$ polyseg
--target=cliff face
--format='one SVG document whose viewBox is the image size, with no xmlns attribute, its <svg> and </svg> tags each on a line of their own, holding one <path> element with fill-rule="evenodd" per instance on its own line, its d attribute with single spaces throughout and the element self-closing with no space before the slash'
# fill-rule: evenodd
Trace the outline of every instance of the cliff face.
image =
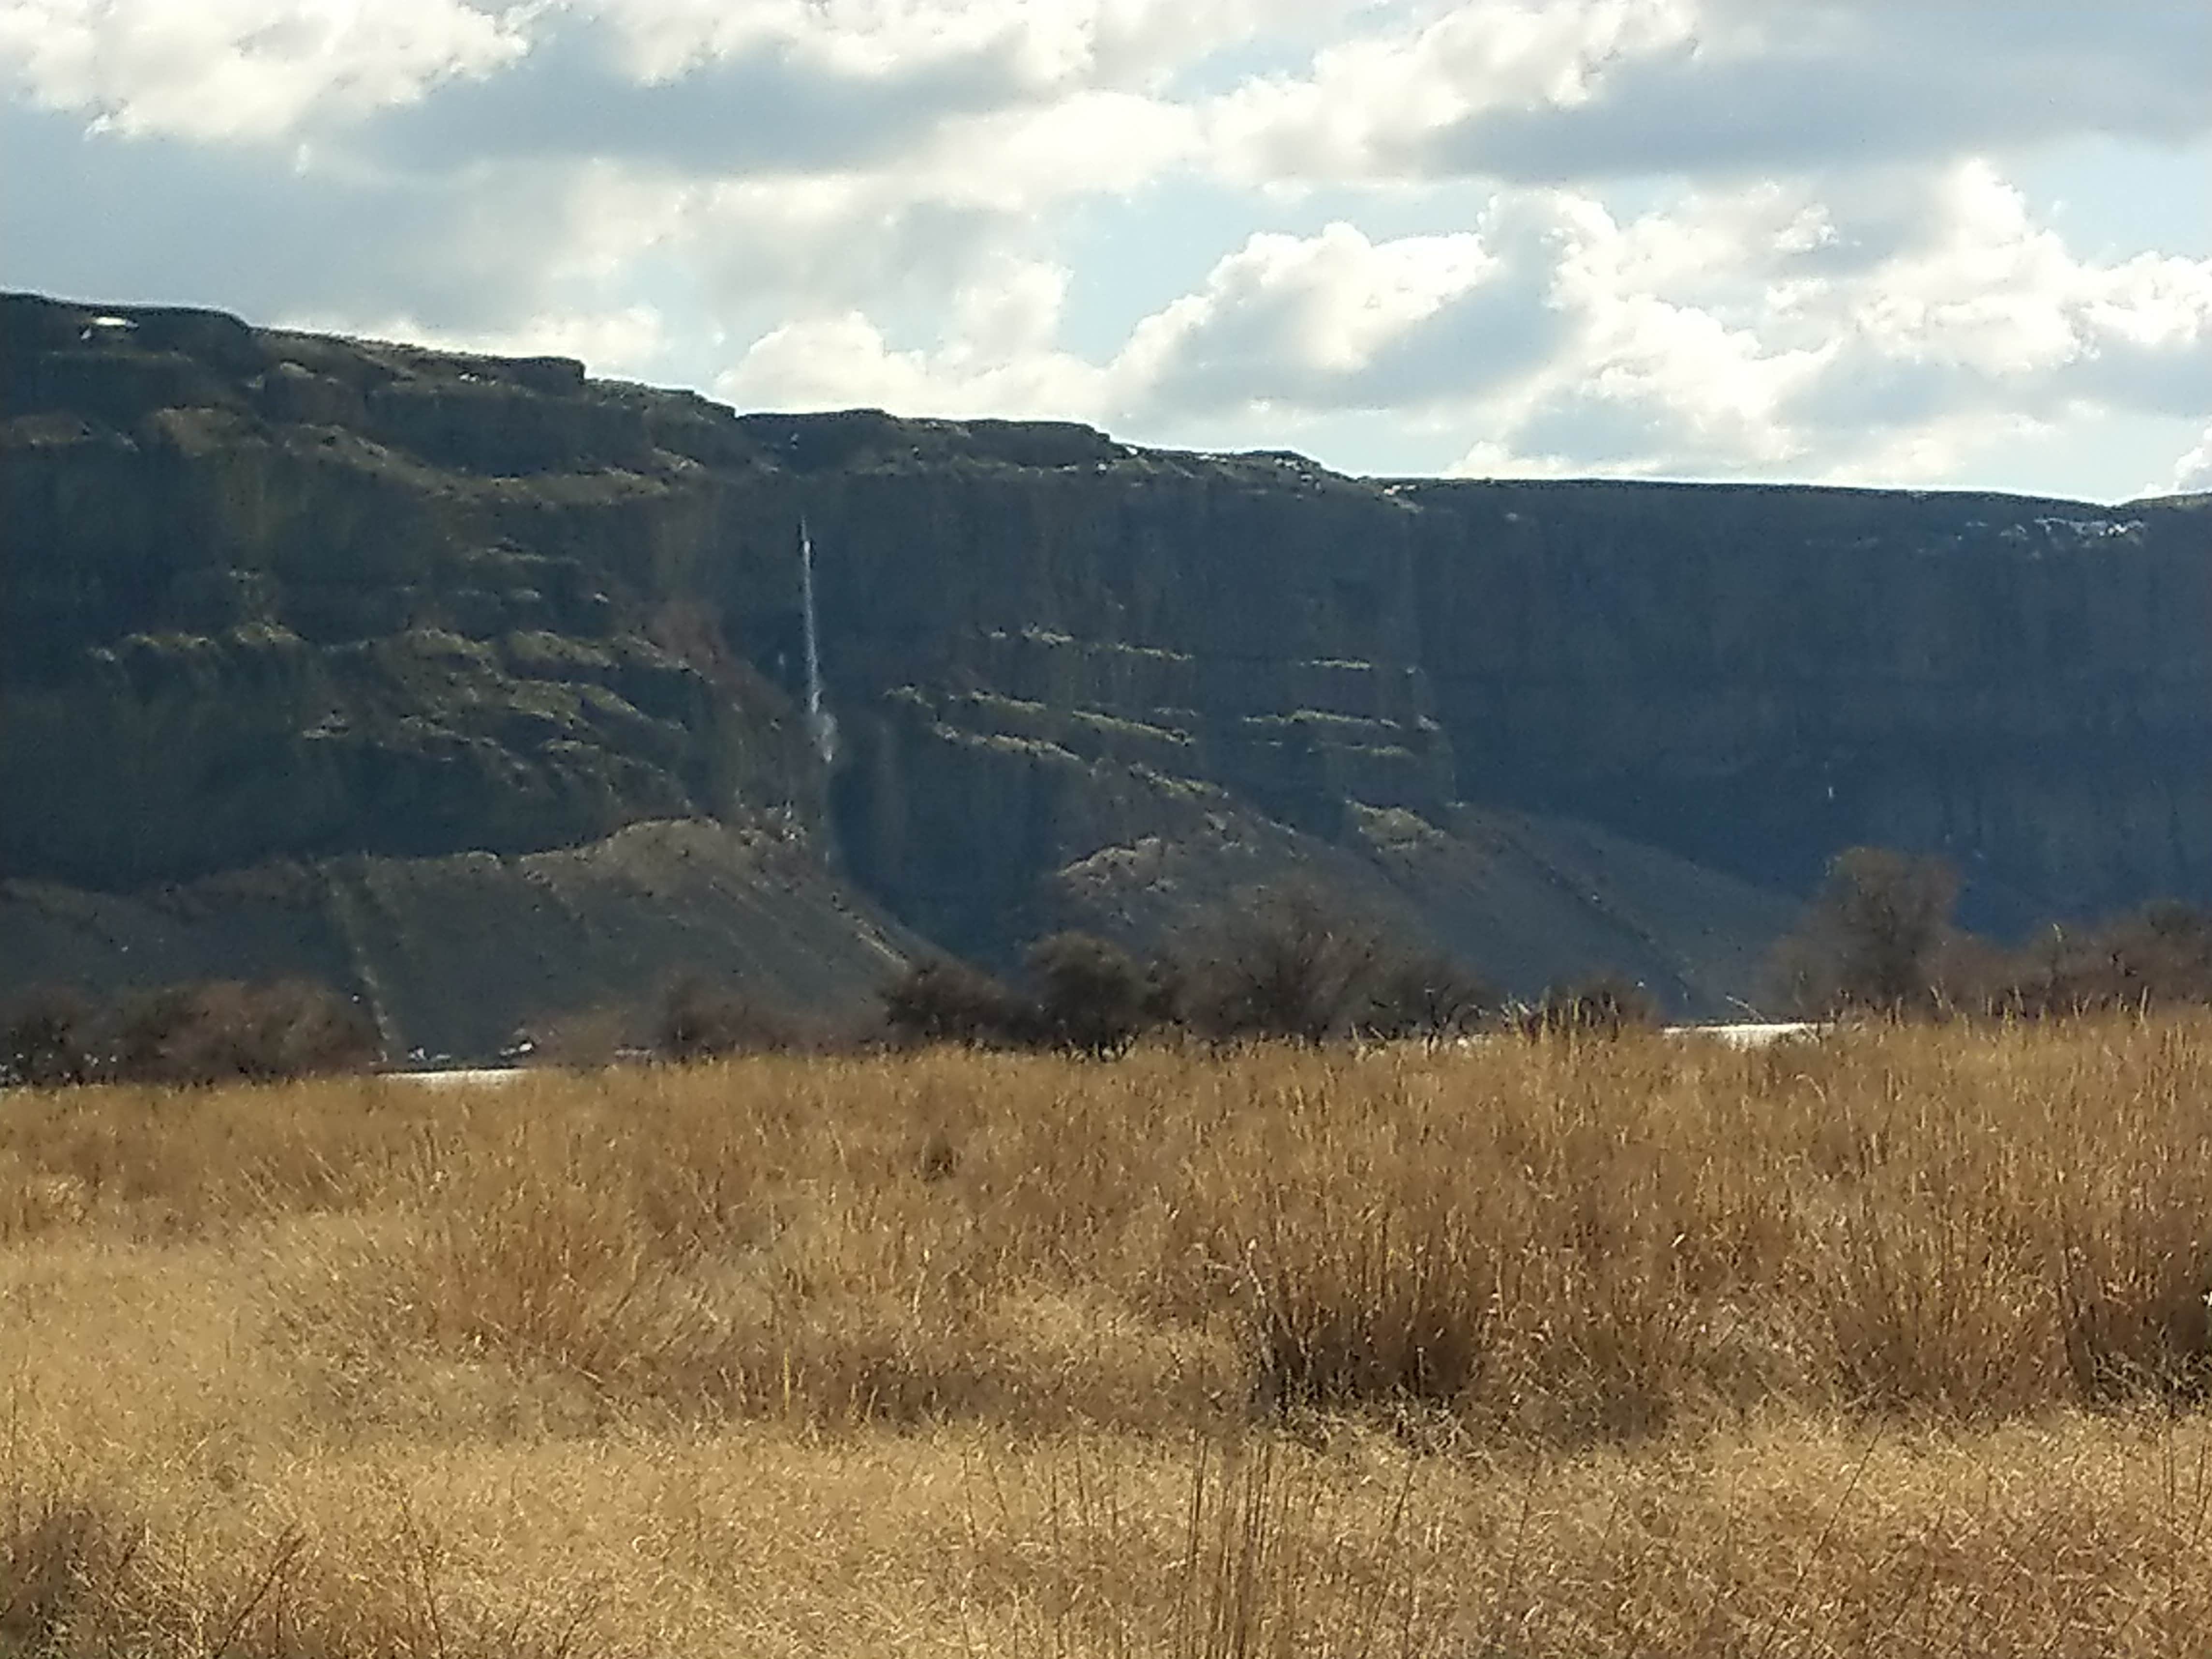
<svg viewBox="0 0 2212 1659">
<path fill-rule="evenodd" d="M 1004 915 L 1011 871 L 978 851 L 960 801 L 987 799 L 993 848 L 1016 825 L 1040 848 L 1024 868 L 1127 830 L 1099 792 L 1055 782 L 1054 763 L 1110 758 L 1218 785 L 1270 817 L 1335 842 L 1358 835 L 1346 804 L 1405 808 L 1443 825 L 1455 800 L 1582 820 L 1762 886 L 1802 895 L 1837 848 L 1865 841 L 1946 854 L 1967 878 L 1969 914 L 1999 930 L 2172 896 L 2212 900 L 2212 505 L 2199 501 L 2112 508 L 1992 495 L 1599 483 L 1353 483 L 1296 461 L 1117 453 L 1048 471 L 975 465 L 844 475 L 820 508 L 825 627 L 842 706 L 872 714 L 838 787 L 848 846 L 885 888 L 932 897 L 946 914 Z M 963 777 L 940 817 L 915 767 Z"/>
<path fill-rule="evenodd" d="M 1597 820 L 1747 877 L 1801 891 L 1837 847 L 1871 842 L 1942 853 L 1959 863 L 1982 919 L 2001 927 L 2101 911 L 2161 896 L 2212 898 L 2212 501 L 2144 503 L 2122 508 L 1984 495 L 1665 486 L 1439 483 L 1408 492 L 1443 522 L 1441 556 L 1424 562 L 1425 656 L 1464 770 L 1485 794 Z"/>
<path fill-rule="evenodd" d="M 989 959 L 1071 920 L 1143 937 L 1243 883 L 1303 870 L 1519 983 L 1565 967 L 1628 962 L 1680 1006 L 1713 1008 L 1750 989 L 1751 963 L 1829 850 L 1861 839 L 1949 852 L 1989 919 L 2095 909 L 2160 893 L 2212 898 L 2212 514 L 2185 501 L 2112 510 L 2008 498 L 1602 484 L 1365 483 L 1292 458 L 1139 452 L 1072 425 L 736 415 L 697 398 L 589 380 L 573 362 L 493 360 L 261 331 L 209 313 L 99 308 L 0 297 L 0 877 L 122 892 L 278 861 L 526 855 L 594 843 L 641 821 L 689 819 L 790 837 L 851 890 L 851 912 Z M 815 548 L 816 629 L 834 749 L 805 716 L 801 525 Z"/>
<path fill-rule="evenodd" d="M 82 311 L 15 300 L 0 312 L 0 508 L 9 529 L 1 577 L 0 868 L 106 886 L 197 875 L 270 856 L 363 852 L 422 856 L 476 848 L 518 852 L 589 839 L 643 817 L 676 817 L 777 796 L 794 763 L 782 699 L 716 651 L 712 618 L 695 614 L 688 586 L 654 561 L 709 544 L 712 491 L 684 488 L 672 465 L 623 472 L 621 460 L 652 460 L 638 412 L 587 395 L 574 364 L 462 365 L 252 332 L 221 317 L 138 312 L 131 328 L 91 327 Z"/>
</svg>

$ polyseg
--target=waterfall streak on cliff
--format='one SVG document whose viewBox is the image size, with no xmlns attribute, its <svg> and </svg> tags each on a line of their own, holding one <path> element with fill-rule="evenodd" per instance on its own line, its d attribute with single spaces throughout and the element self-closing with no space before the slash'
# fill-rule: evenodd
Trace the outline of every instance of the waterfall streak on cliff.
<svg viewBox="0 0 2212 1659">
<path fill-rule="evenodd" d="M 824 769 L 832 764 L 835 750 L 835 720 L 824 709 L 821 675 L 815 587 L 813 545 L 803 516 L 799 526 L 808 735 Z"/>
</svg>

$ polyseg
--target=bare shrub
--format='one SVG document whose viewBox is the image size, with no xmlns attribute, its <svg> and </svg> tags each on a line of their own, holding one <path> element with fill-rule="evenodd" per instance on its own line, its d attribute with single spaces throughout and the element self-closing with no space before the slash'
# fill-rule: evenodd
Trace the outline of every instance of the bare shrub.
<svg viewBox="0 0 2212 1659">
<path fill-rule="evenodd" d="M 1876 848 L 1855 848 L 1838 855 L 1797 927 L 1777 946 L 1771 966 L 1782 1000 L 1800 1014 L 1819 1018 L 1860 1010 L 1893 1016 L 1988 1016 L 2015 1021 L 2212 1004 L 2212 914 L 2176 902 L 2159 903 L 2099 925 L 2078 927 L 2052 924 L 2025 945 L 2011 949 L 1960 931 L 1951 922 L 1958 885 L 1954 872 L 1941 861 Z"/>
<path fill-rule="evenodd" d="M 1021 1046 L 1035 1030 L 1034 1011 L 998 980 L 968 965 L 948 959 L 933 958 L 916 963 L 882 993 L 884 1029 L 893 1042 L 908 1047 L 955 1045 L 980 1048 Z"/>
<path fill-rule="evenodd" d="M 2212 915 L 2184 904 L 2157 904 L 2095 928 L 2069 931 L 2055 926 L 2021 951 L 1996 957 L 1985 968 L 1983 982 L 1961 988 L 1960 994 L 1992 1014 L 2026 1018 L 2212 1004 Z"/>
<path fill-rule="evenodd" d="M 1533 1036 L 1619 1037 L 1629 1030 L 1656 1028 L 1660 1018 L 1655 1001 L 1642 987 L 1617 975 L 1607 975 L 1547 992 L 1537 1004 L 1521 1012 L 1516 1024 L 1523 1034 Z"/>
<path fill-rule="evenodd" d="M 1332 910 L 1311 888 L 1258 893 L 1203 921 L 1180 951 L 1142 962 L 1110 941 L 1076 931 L 1041 939 L 1026 955 L 1021 987 L 1014 989 L 960 963 L 939 961 L 919 964 L 885 994 L 886 1026 L 895 1041 L 909 1046 L 932 1042 L 1039 1050 L 1102 1058 L 1121 1054 L 1148 1031 L 1185 1030 L 1212 1042 L 1281 1041 L 1311 1046 L 1341 1038 L 1398 1039 L 1449 1037 L 1477 1029 L 1501 1004 L 1494 988 L 1439 953 L 1393 948 L 1374 927 Z"/>
<path fill-rule="evenodd" d="M 118 1080 L 207 1085 L 228 1080 L 273 1080 L 369 1069 L 380 1056 L 377 1033 L 364 1009 L 320 986 L 301 980 L 258 985 L 224 981 L 169 988 L 131 999 L 115 1011 L 112 1046 L 101 1071 Z"/>
<path fill-rule="evenodd" d="M 1442 1040 L 1472 1034 L 1491 1021 L 1504 1006 L 1504 999 L 1497 988 L 1439 952 L 1386 951 L 1370 969 L 1364 992 L 1365 1006 L 1357 1019 L 1361 1035 L 1376 1038 Z"/>
<path fill-rule="evenodd" d="M 1182 1005 L 1185 1019 L 1198 1034 L 1217 1041 L 1254 1039 L 1287 1041 L 1313 1045 L 1347 1033 L 1361 1012 L 1368 979 L 1384 949 L 1373 927 L 1333 909 L 1315 889 L 1301 886 L 1260 895 L 1216 916 L 1184 962 Z"/>
<path fill-rule="evenodd" d="M 685 1061 L 744 1054 L 790 1053 L 822 1046 L 817 1036 L 798 1017 L 743 990 L 722 987 L 698 975 L 684 975 L 672 985 L 665 997 L 653 1038 L 653 1050 L 665 1059 Z"/>
<path fill-rule="evenodd" d="M 1082 933 L 1066 932 L 1046 938 L 1031 948 L 1024 962 L 1025 980 L 1034 1000 L 1034 1024 L 1040 1042 L 1058 1051 L 1104 1057 L 1124 1051 L 1139 1035 L 1162 1023 L 1163 986 L 1153 973 L 1112 943 Z"/>
<path fill-rule="evenodd" d="M 48 989 L 31 993 L 0 1022 L 0 1083 L 42 1087 L 70 1086 L 88 1081 L 95 1068 L 94 1008 L 82 998 L 67 991 Z"/>
<path fill-rule="evenodd" d="M 1888 854 L 1869 854 L 1849 871 L 1844 890 L 1832 880 L 1796 933 L 1778 947 L 1776 963 L 1792 1006 L 1815 1017 L 1861 1009 L 1888 1013 L 2028 1020 L 2212 1005 L 2212 915 L 2168 902 L 2091 927 L 2049 926 L 2027 944 L 2014 949 L 1953 929 L 1948 923 L 1948 875 L 1941 866 Z"/>
</svg>

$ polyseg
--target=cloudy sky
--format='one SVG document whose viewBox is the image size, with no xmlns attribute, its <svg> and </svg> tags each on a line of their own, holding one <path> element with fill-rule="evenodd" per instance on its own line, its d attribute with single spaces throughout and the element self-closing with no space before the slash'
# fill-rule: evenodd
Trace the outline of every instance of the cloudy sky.
<svg viewBox="0 0 2212 1659">
<path fill-rule="evenodd" d="M 0 284 L 96 299 L 210 303 L 264 322 L 586 357 L 597 373 L 697 387 L 741 406 L 1075 416 L 1133 440 L 1209 448 L 1296 447 L 1352 471 L 1644 475 L 2002 487 L 2107 499 L 2212 485 L 2212 0 L 0 0 Z"/>
</svg>

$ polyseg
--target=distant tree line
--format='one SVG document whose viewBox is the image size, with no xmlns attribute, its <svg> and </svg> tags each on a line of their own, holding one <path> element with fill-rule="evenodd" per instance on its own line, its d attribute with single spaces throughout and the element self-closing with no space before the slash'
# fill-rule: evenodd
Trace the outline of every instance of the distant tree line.
<svg viewBox="0 0 2212 1659">
<path fill-rule="evenodd" d="M 1778 946 L 1774 963 L 1782 1002 L 1805 1018 L 1831 1018 L 1866 1012 L 1899 1018 L 1990 1018 L 2031 1019 L 2212 1004 L 2212 914 L 2183 904 L 2164 902 L 2100 923 L 2071 928 L 2053 924 L 2019 947 L 2003 947 L 1961 930 L 1954 919 L 1960 886 L 1954 872 L 1942 860 L 1863 846 L 1837 854 L 1797 927 Z"/>
<path fill-rule="evenodd" d="M 315 983 L 291 980 L 264 984 L 215 981 L 175 986 L 100 1001 L 68 990 L 32 992 L 0 1017 L 0 1083 L 51 1087 L 107 1081 L 200 1085 L 237 1080 L 272 1080 L 370 1069 L 381 1056 L 376 1026 L 360 1005 Z"/>
<path fill-rule="evenodd" d="M 1087 933 L 1058 933 L 1032 945 L 1011 979 L 943 957 L 918 961 L 884 988 L 874 1021 L 835 1027 L 696 975 L 679 979 L 644 1016 L 601 1009 L 569 1024 L 596 1034 L 584 1048 L 539 1043 L 541 1059 L 600 1061 L 625 1054 L 685 1060 L 735 1054 L 955 1045 L 1109 1059 L 1148 1039 L 1207 1043 L 1447 1041 L 1480 1033 L 1608 1036 L 1657 1024 L 1657 1009 L 1641 988 L 1608 975 L 1517 1004 L 1448 956 L 1405 943 L 1331 905 L 1317 888 L 1261 891 L 1218 913 L 1169 950 L 1144 957 Z M 1801 921 L 1773 952 L 1774 1006 L 1805 1018 L 2036 1018 L 2212 1004 L 2212 914 L 2178 903 L 2160 903 L 2093 927 L 2051 928 L 2010 949 L 1973 936 L 1956 925 L 1957 876 L 1943 860 L 1866 846 L 1837 854 Z M 0 1012 L 0 1083 L 54 1086 L 103 1081 L 199 1085 L 369 1070 L 381 1060 L 377 1030 L 363 1007 L 320 985 L 287 980 L 271 984 L 206 981 L 99 1000 L 68 992 L 34 993 Z"/>
<path fill-rule="evenodd" d="M 1343 1041 L 1451 1040 L 1486 1031 L 1607 1034 L 1656 1024 L 1656 1007 L 1641 988 L 1612 975 L 1565 988 L 1529 1006 L 1511 1004 L 1496 987 L 1441 952 L 1408 945 L 1329 903 L 1318 890 L 1303 886 L 1259 893 L 1219 912 L 1171 949 L 1143 957 L 1084 932 L 1057 933 L 1032 945 L 1011 980 L 943 957 L 918 961 L 883 990 L 879 1023 L 866 1040 L 899 1048 L 945 1045 L 1111 1059 L 1144 1041 L 1193 1041 L 1215 1045 L 1274 1042 L 1310 1046 Z M 679 985 L 667 1000 L 654 1048 L 674 1058 L 822 1045 L 821 1036 L 749 998 L 692 980 Z"/>
</svg>

